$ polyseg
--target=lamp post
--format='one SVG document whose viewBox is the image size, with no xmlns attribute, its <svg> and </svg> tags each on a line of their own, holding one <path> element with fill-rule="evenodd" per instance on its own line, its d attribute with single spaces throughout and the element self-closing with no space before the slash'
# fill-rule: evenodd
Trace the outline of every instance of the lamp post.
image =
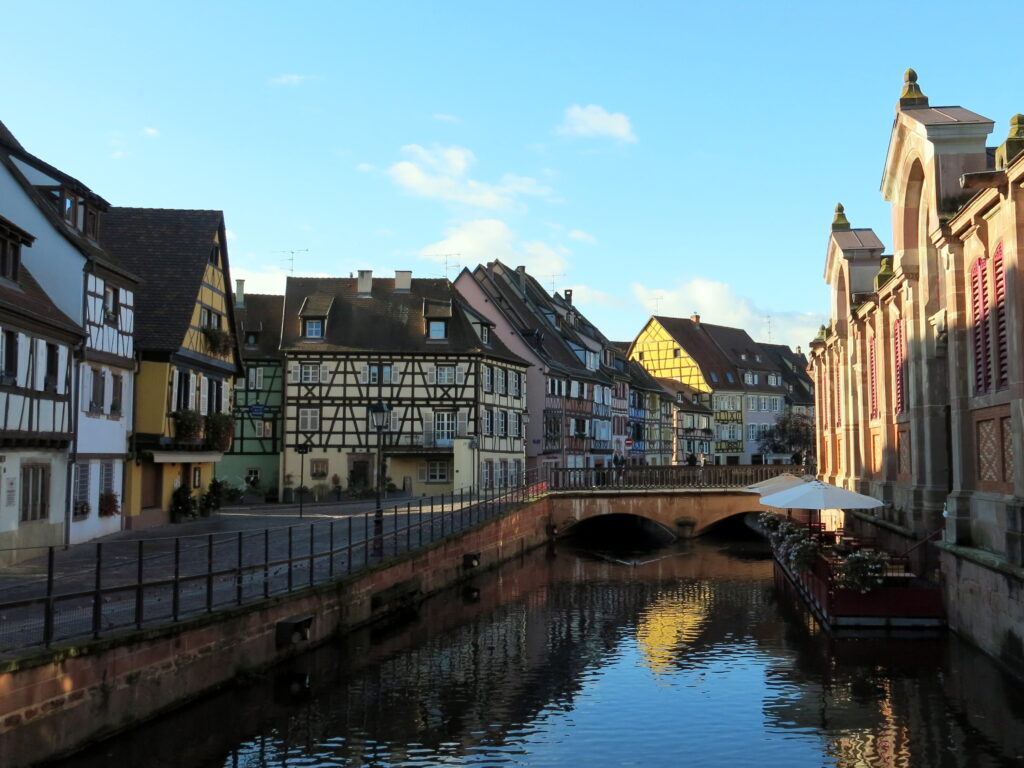
<svg viewBox="0 0 1024 768">
<path fill-rule="evenodd" d="M 374 551 L 377 556 L 383 556 L 383 514 L 381 498 L 383 463 L 382 454 L 383 430 L 390 410 L 387 404 L 379 401 L 369 407 L 372 426 L 376 429 L 377 433 L 376 492 L 376 504 L 374 518 Z"/>
</svg>

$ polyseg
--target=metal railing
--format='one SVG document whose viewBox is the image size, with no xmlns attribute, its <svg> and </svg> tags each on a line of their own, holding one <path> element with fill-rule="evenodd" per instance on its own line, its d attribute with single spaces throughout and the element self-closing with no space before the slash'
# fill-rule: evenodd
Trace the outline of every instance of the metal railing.
<svg viewBox="0 0 1024 768">
<path fill-rule="evenodd" d="M 497 488 L 469 488 L 384 509 L 380 517 L 373 511 L 323 521 L 256 530 L 82 544 L 72 548 L 74 557 L 57 559 L 57 548 L 49 547 L 44 560 L 19 566 L 20 577 L 0 573 L 0 654 L 79 639 L 94 639 L 119 632 L 170 623 L 227 608 L 256 602 L 352 574 L 404 552 L 412 551 L 491 518 L 515 505 L 534 500 L 548 491 L 533 469 Z"/>
<path fill-rule="evenodd" d="M 813 467 L 798 467 L 791 465 L 736 465 L 682 466 L 672 465 L 668 466 L 634 466 L 585 469 L 572 469 L 556 468 L 548 471 L 548 478 L 551 490 L 649 489 L 701 488 L 716 489 L 740 489 L 786 472 L 813 472 Z"/>
</svg>

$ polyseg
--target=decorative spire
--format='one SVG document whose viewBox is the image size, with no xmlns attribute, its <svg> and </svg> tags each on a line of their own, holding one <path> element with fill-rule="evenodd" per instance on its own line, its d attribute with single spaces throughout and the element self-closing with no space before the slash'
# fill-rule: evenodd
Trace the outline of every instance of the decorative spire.
<svg viewBox="0 0 1024 768">
<path fill-rule="evenodd" d="M 1024 150 L 1024 115 L 1018 113 L 1010 118 L 1010 130 L 1006 141 L 995 150 L 995 170 L 1003 170 L 1018 157 Z"/>
<path fill-rule="evenodd" d="M 874 287 L 876 294 L 893 276 L 893 260 L 891 256 L 882 257 L 880 269 L 874 279 Z"/>
<path fill-rule="evenodd" d="M 904 75 L 904 85 L 899 102 L 899 108 L 928 107 L 928 98 L 922 92 L 920 87 L 917 83 L 918 77 L 916 72 L 912 69 L 907 69 Z"/>
<path fill-rule="evenodd" d="M 845 215 L 843 205 L 838 202 L 835 208 L 835 213 L 831 227 L 831 231 L 843 231 L 852 229 L 850 223 Z"/>
</svg>

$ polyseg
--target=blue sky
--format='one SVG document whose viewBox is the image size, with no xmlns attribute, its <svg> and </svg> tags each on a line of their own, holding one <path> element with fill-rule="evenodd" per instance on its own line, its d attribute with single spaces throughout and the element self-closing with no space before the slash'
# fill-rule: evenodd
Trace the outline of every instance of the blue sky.
<svg viewBox="0 0 1024 768">
<path fill-rule="evenodd" d="M 1019 69 L 1014 46 L 1000 41 L 997 15 L 966 17 L 963 4 L 606 3 L 592 2 L 442 3 L 6 3 L 4 49 L 0 117 L 29 150 L 80 179 L 115 205 L 223 209 L 232 238 L 228 245 L 235 277 L 246 277 L 248 291 L 281 291 L 288 264 L 282 251 L 296 249 L 295 274 L 345 274 L 368 267 L 380 275 L 411 268 L 416 276 L 442 276 L 448 263 L 470 265 L 493 258 L 526 265 L 547 287 L 572 288 L 583 311 L 612 339 L 631 339 L 654 310 L 745 327 L 756 339 L 767 340 L 770 314 L 773 340 L 805 345 L 827 312 L 828 294 L 821 275 L 833 205 L 842 200 L 854 226 L 871 226 L 889 246 L 889 210 L 877 188 L 904 69 L 913 66 L 932 105 L 961 104 L 997 121 L 990 145 L 1003 141 L 1011 114 L 1024 110 L 1024 97 L 1011 74 Z"/>
</svg>

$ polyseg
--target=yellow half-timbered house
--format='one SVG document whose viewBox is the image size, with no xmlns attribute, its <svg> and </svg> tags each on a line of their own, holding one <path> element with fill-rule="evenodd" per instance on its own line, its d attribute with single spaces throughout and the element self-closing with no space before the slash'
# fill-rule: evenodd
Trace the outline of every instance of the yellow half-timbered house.
<svg viewBox="0 0 1024 768">
<path fill-rule="evenodd" d="M 493 334 L 493 323 L 467 306 L 446 279 L 412 279 L 412 272 L 398 271 L 395 278 L 373 278 L 371 271 L 360 271 L 357 278 L 289 278 L 286 291 L 281 345 L 287 370 L 284 394 L 285 449 L 282 464 L 282 489 L 287 499 L 301 484 L 320 494 L 337 485 L 355 491 L 375 488 L 378 478 L 416 495 L 447 493 L 464 488 L 501 486 L 517 482 L 524 469 L 525 374 L 528 364 L 513 353 Z M 388 407 L 388 416 L 380 433 L 373 427 L 369 409 L 378 402 Z M 378 476 L 378 450 L 384 459 Z"/>
<path fill-rule="evenodd" d="M 136 304 L 136 346 L 141 363 L 136 378 L 135 432 L 132 447 L 134 459 L 129 471 L 125 505 L 130 527 L 166 521 L 171 513 L 173 493 L 184 484 L 196 498 L 208 488 L 224 452 L 230 448 L 233 429 L 231 401 L 234 378 L 241 372 L 232 302 L 224 220 L 221 211 L 111 208 L 105 222 L 104 245 L 144 279 Z"/>
</svg>

